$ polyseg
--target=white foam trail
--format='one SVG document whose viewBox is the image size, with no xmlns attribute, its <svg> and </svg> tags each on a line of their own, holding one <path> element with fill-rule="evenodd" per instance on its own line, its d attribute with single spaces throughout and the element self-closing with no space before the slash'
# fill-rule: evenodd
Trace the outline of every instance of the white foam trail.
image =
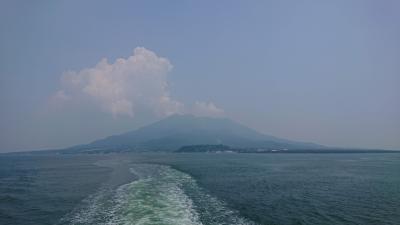
<svg viewBox="0 0 400 225">
<path fill-rule="evenodd" d="M 193 203 L 190 198 L 186 195 L 180 186 L 182 179 L 189 179 L 183 174 L 177 173 L 163 166 L 153 165 L 138 165 L 130 170 L 140 178 L 138 180 L 119 188 L 117 196 L 120 208 L 119 213 L 119 224 L 138 224 L 142 225 L 159 224 L 169 224 L 173 225 L 177 224 L 188 225 L 202 225 L 197 214 L 193 207 Z"/>
<path fill-rule="evenodd" d="M 84 206 L 77 209 L 63 220 L 64 224 L 79 225 L 83 224 L 88 225 L 92 224 L 107 225 L 129 225 L 131 224 L 140 225 L 223 225 L 227 224 L 244 225 L 255 224 L 241 217 L 240 217 L 236 211 L 230 209 L 222 202 L 205 192 L 199 187 L 194 179 L 187 174 L 163 165 L 145 164 L 135 164 L 130 171 L 136 175 L 138 179 L 128 184 L 120 186 L 117 190 L 103 189 L 96 194 L 86 199 Z"/>
</svg>

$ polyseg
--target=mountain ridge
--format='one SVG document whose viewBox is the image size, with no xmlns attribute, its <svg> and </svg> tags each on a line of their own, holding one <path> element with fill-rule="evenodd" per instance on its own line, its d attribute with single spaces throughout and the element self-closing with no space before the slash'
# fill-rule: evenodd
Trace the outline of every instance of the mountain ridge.
<svg viewBox="0 0 400 225">
<path fill-rule="evenodd" d="M 174 151 L 183 146 L 191 145 L 216 144 L 220 144 L 243 148 L 292 149 L 308 149 L 325 148 L 325 146 L 307 142 L 293 141 L 264 134 L 227 118 L 222 118 L 200 117 L 188 114 L 182 115 L 175 114 L 156 122 L 122 134 L 110 136 L 80 147 L 100 149 L 119 148 L 128 148 L 132 151 Z"/>
</svg>

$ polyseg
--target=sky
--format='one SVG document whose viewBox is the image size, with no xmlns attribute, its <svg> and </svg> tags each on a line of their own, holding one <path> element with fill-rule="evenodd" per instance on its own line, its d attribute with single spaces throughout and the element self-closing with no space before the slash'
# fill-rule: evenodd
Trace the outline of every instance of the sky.
<svg viewBox="0 0 400 225">
<path fill-rule="evenodd" d="M 201 116 L 228 117 L 264 133 L 288 139 L 314 142 L 328 146 L 366 148 L 400 149 L 400 12 L 400 0 L 277 1 L 102 1 L 14 1 L 2 0 L 0 4 L 0 152 L 60 148 L 86 143 L 111 135 L 125 132 L 161 119 L 175 113 L 189 113 Z"/>
</svg>

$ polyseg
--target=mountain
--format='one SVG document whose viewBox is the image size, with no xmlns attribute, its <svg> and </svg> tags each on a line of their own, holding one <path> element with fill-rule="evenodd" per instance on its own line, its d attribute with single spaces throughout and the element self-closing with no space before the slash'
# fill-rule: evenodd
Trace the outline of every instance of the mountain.
<svg viewBox="0 0 400 225">
<path fill-rule="evenodd" d="M 124 149 L 128 151 L 174 151 L 183 146 L 194 145 L 225 145 L 238 148 L 253 148 L 276 149 L 312 149 L 323 148 L 323 146 L 311 143 L 293 141 L 266 135 L 226 118 L 219 118 L 199 117 L 191 115 L 173 115 L 164 119 L 149 125 L 127 133 L 112 136 L 99 140 L 93 142 L 87 145 L 77 147 L 74 149 L 101 149 L 99 150 L 110 149 L 119 150 Z"/>
</svg>

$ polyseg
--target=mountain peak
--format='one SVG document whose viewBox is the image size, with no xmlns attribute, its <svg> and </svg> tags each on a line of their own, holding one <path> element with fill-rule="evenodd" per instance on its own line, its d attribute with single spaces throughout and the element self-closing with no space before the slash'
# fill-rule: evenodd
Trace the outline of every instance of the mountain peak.
<svg viewBox="0 0 400 225">
<path fill-rule="evenodd" d="M 142 151 L 146 150 L 169 151 L 173 151 L 178 149 L 183 146 L 189 145 L 216 144 L 221 144 L 234 147 L 255 148 L 301 149 L 308 148 L 320 148 L 321 146 L 314 144 L 292 141 L 263 134 L 255 130 L 238 123 L 228 118 L 218 117 L 219 118 L 198 116 L 188 114 L 174 114 L 159 121 L 132 131 L 119 135 L 111 136 L 91 143 L 88 147 L 105 148 L 117 148 L 122 147 Z"/>
</svg>

